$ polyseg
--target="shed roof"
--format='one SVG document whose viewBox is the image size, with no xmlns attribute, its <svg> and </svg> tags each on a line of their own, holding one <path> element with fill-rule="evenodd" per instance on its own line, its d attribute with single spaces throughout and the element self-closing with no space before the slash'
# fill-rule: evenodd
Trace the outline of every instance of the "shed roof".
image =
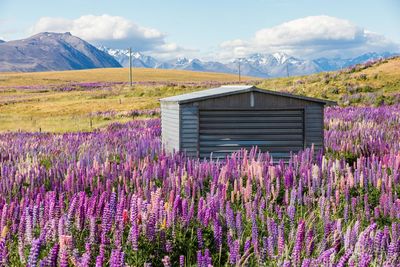
<svg viewBox="0 0 400 267">
<path fill-rule="evenodd" d="M 176 102 L 179 104 L 189 103 L 212 98 L 230 95 L 241 93 L 252 92 L 257 92 L 286 97 L 299 99 L 307 101 L 313 102 L 330 105 L 336 105 L 336 102 L 315 98 L 292 94 L 264 89 L 260 89 L 254 86 L 250 85 L 230 85 L 228 86 L 223 86 L 216 88 L 209 89 L 175 96 L 168 97 L 160 99 L 161 102 Z"/>
</svg>

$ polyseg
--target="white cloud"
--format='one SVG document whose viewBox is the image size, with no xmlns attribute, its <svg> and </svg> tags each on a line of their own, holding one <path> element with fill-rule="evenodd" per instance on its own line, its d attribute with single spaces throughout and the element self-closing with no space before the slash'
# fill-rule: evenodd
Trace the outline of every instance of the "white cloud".
<svg viewBox="0 0 400 267">
<path fill-rule="evenodd" d="M 378 52 L 385 51 L 399 51 L 399 45 L 394 43 L 383 36 L 369 31 L 355 25 L 350 21 L 328 16 L 323 15 L 319 16 L 312 16 L 289 21 L 273 27 L 261 29 L 255 33 L 253 38 L 249 40 L 242 40 L 238 39 L 224 42 L 220 45 L 220 51 L 218 55 L 221 58 L 230 58 L 241 57 L 255 52 L 268 53 L 280 51 L 299 56 L 312 58 L 322 56 L 328 57 L 333 56 L 340 56 L 345 57 L 358 55 L 361 53 L 374 51 Z"/>
<path fill-rule="evenodd" d="M 145 27 L 139 25 L 123 17 L 104 14 L 99 16 L 91 15 L 85 15 L 75 19 L 69 19 L 49 17 L 41 17 L 30 30 L 31 34 L 42 32 L 68 32 L 85 40 L 95 44 L 100 44 L 114 48 L 122 48 L 131 47 L 137 51 L 146 51 L 153 52 L 157 54 L 168 54 L 172 56 L 177 53 L 181 53 L 185 49 L 173 43 L 165 42 L 166 35 L 158 30 L 153 28 Z"/>
</svg>

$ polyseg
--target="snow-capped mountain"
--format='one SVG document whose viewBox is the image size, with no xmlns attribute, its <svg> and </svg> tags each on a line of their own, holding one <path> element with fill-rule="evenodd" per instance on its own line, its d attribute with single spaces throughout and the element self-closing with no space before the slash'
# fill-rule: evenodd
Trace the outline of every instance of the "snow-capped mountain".
<svg viewBox="0 0 400 267">
<path fill-rule="evenodd" d="M 69 33 L 63 33 L 43 32 L 24 39 L 4 42 L 0 42 L 0 72 L 5 72 L 9 71 L 22 72 L 47 71 L 60 70 L 70 70 L 96 68 L 122 67 L 112 56 L 107 53 L 100 51 L 95 47 L 87 42 Z"/>
<path fill-rule="evenodd" d="M 154 58 L 150 56 L 143 55 L 142 53 L 138 52 L 132 52 L 132 66 L 135 67 L 153 68 L 157 67 L 158 63 L 158 61 Z M 129 50 L 127 49 L 116 49 L 108 48 L 104 46 L 98 46 L 97 48 L 102 51 L 107 53 L 115 58 L 122 66 L 127 67 L 129 66 Z"/>
<path fill-rule="evenodd" d="M 277 77 L 301 75 L 306 75 L 326 71 L 332 71 L 373 60 L 381 58 L 386 58 L 396 55 L 391 53 L 367 53 L 354 58 L 347 59 L 337 58 L 330 59 L 326 58 L 320 58 L 312 60 L 298 58 L 282 52 L 278 52 L 270 54 L 264 54 L 258 53 L 250 55 L 245 58 L 235 59 L 227 63 L 223 63 L 215 61 L 203 61 L 199 59 L 190 59 L 183 57 L 167 61 L 160 61 L 150 56 L 145 55 L 139 52 L 132 52 L 132 65 L 135 67 L 188 70 L 197 71 L 231 73 L 238 73 L 239 61 L 242 75 L 258 77 Z M 101 50 L 111 55 L 123 66 L 127 67 L 129 64 L 129 50 L 112 49 L 104 47 L 97 47 Z"/>
</svg>

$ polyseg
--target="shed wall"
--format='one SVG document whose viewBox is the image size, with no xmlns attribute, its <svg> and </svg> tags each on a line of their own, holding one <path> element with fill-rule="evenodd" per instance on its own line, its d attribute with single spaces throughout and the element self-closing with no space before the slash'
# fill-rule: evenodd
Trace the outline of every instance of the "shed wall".
<svg viewBox="0 0 400 267">
<path fill-rule="evenodd" d="M 179 141 L 180 143 L 180 106 L 176 103 L 165 102 L 161 102 L 161 121 L 162 139 L 162 143 L 167 152 L 171 153 L 175 151 L 180 151 Z"/>
<path fill-rule="evenodd" d="M 181 139 L 180 143 L 181 151 L 185 151 L 188 156 L 193 157 L 198 157 L 198 151 L 199 121 L 199 114 L 197 106 L 185 105 L 187 106 L 181 106 Z"/>
<path fill-rule="evenodd" d="M 320 105 L 316 106 L 307 106 L 305 109 L 305 143 L 306 147 L 311 147 L 314 143 L 314 149 L 316 152 L 324 148 L 324 106 Z"/>
</svg>

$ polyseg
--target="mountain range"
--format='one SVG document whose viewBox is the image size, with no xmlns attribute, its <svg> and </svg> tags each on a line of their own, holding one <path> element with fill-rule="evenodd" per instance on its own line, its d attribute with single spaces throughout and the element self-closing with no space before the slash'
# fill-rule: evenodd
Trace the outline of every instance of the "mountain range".
<svg viewBox="0 0 400 267">
<path fill-rule="evenodd" d="M 294 57 L 282 52 L 267 54 L 256 53 L 244 58 L 236 59 L 226 63 L 222 63 L 217 61 L 203 61 L 199 59 L 178 58 L 173 60 L 165 61 L 160 61 L 153 57 L 137 52 L 132 52 L 132 67 L 170 69 L 230 73 L 238 73 L 239 65 L 239 61 L 242 75 L 266 78 L 271 77 L 280 77 L 287 76 L 304 75 L 326 71 L 333 71 L 369 61 L 384 58 L 389 58 L 397 54 L 387 52 L 381 53 L 367 53 L 357 57 L 344 59 L 340 58 L 320 58 L 311 60 Z M 125 49 L 115 49 L 99 46 L 99 49 L 113 56 L 123 67 L 129 67 L 129 50 Z"/>
<path fill-rule="evenodd" d="M 81 39 L 68 33 L 59 33 L 43 32 L 25 39 L 5 42 L 0 42 L 0 72 L 28 72 L 43 71 L 66 70 L 70 70 L 94 68 L 115 67 L 121 67 L 120 63 L 113 57 Z"/>
<path fill-rule="evenodd" d="M 102 46 L 95 46 L 69 33 L 63 33 L 43 32 L 22 40 L 6 41 L 0 40 L 0 72 L 26 72 L 99 68 L 122 67 L 129 67 L 129 49 L 115 49 Z M 367 53 L 354 58 L 331 58 L 303 59 L 280 52 L 269 54 L 256 53 L 244 58 L 232 60 L 228 62 L 206 61 L 195 58 L 189 59 L 185 57 L 168 60 L 160 60 L 140 52 L 132 52 L 132 67 L 145 68 L 174 69 L 196 71 L 231 73 L 238 73 L 239 66 L 242 75 L 267 78 L 272 77 L 303 75 L 326 71 L 332 71 L 373 60 L 391 57 L 397 55 L 389 52 L 381 53 Z"/>
</svg>

